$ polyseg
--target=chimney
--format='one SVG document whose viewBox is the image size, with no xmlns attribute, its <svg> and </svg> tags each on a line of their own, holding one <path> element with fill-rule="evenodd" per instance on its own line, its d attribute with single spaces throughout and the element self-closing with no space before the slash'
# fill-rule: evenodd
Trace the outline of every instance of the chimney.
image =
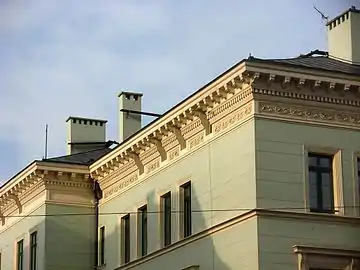
<svg viewBox="0 0 360 270">
<path fill-rule="evenodd" d="M 126 92 L 122 92 L 118 95 L 119 113 L 119 142 L 122 142 L 141 129 L 141 114 L 133 112 L 141 112 L 141 100 L 143 94 L 139 93 Z"/>
<path fill-rule="evenodd" d="M 360 64 L 360 10 L 356 9 L 354 5 L 352 7 L 343 13 L 333 19 L 327 23 L 328 47 L 329 56 L 335 59 L 340 60 L 354 64 Z"/>
<path fill-rule="evenodd" d="M 79 153 L 94 150 L 101 149 L 105 147 L 106 141 L 106 120 L 93 119 L 77 117 L 70 117 L 66 120 L 67 126 L 67 155 Z"/>
</svg>

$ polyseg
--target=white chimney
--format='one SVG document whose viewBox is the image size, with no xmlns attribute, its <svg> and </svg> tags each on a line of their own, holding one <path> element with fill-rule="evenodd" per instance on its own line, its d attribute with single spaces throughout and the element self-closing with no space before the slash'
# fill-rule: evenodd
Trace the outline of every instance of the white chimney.
<svg viewBox="0 0 360 270">
<path fill-rule="evenodd" d="M 118 95 L 119 113 L 119 142 L 122 142 L 141 129 L 141 104 L 142 95 L 144 95 L 140 93 L 126 92 L 122 92 Z"/>
<path fill-rule="evenodd" d="M 355 64 L 360 64 L 360 11 L 353 6 L 351 8 L 333 19 L 327 23 L 328 43 L 328 47 L 329 57 L 346 62 L 349 62 Z"/>
<path fill-rule="evenodd" d="M 66 120 L 67 126 L 67 155 L 79 153 L 93 150 L 100 149 L 105 147 L 106 137 L 106 120 L 93 119 L 77 117 L 70 117 Z"/>
</svg>

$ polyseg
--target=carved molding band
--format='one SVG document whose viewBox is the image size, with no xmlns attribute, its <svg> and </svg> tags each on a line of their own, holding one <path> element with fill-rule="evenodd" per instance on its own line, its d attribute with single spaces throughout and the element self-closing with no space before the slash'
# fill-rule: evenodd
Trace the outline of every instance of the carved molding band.
<svg viewBox="0 0 360 270">
<path fill-rule="evenodd" d="M 308 93 L 304 92 L 300 92 L 280 91 L 272 89 L 266 89 L 256 88 L 252 91 L 256 94 L 275 96 L 288 98 L 304 100 L 322 102 L 335 104 L 340 105 L 344 105 L 351 106 L 360 107 L 360 102 L 359 100 L 351 99 L 347 99 L 330 96 L 322 96 Z"/>
<path fill-rule="evenodd" d="M 251 103 L 247 105 L 228 116 L 218 123 L 214 124 L 214 132 L 215 134 L 220 132 L 235 124 L 246 118 L 248 116 L 253 112 L 253 107 Z"/>
<path fill-rule="evenodd" d="M 117 184 L 113 186 L 115 187 L 110 188 L 104 192 L 104 198 L 106 198 L 112 195 L 117 193 L 132 183 L 138 180 L 138 176 L 137 172 L 135 172 L 119 182 L 115 183 Z"/>
<path fill-rule="evenodd" d="M 259 102 L 259 113 L 271 115 L 277 115 L 283 117 L 291 118 L 296 119 L 303 119 L 316 121 L 327 122 L 339 123 L 353 125 L 360 125 L 360 114 L 344 113 L 335 112 L 322 109 L 314 109 L 307 107 L 288 105 L 277 103 Z"/>
</svg>

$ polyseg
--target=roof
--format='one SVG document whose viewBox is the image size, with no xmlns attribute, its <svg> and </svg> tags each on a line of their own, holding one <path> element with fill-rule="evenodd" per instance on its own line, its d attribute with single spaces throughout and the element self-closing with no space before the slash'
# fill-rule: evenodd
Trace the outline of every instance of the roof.
<svg viewBox="0 0 360 270">
<path fill-rule="evenodd" d="M 89 165 L 91 164 L 103 156 L 112 151 L 112 149 L 110 148 L 103 148 L 101 149 L 93 150 L 79 153 L 75 154 L 57 157 L 47 159 L 43 159 L 42 161 L 49 162 L 55 162 L 71 164 L 85 165 Z"/>
<path fill-rule="evenodd" d="M 249 57 L 247 61 L 270 63 L 274 64 L 278 64 L 286 66 L 291 66 L 303 68 L 307 68 L 327 71 L 352 75 L 356 75 L 360 76 L 360 65 L 353 64 L 343 61 L 341 61 L 325 55 L 318 56 L 314 56 L 312 53 L 320 52 L 321 51 L 314 51 L 314 52 L 294 58 L 278 59 L 262 59 L 253 57 Z M 325 54 L 325 51 L 320 53 Z"/>
</svg>

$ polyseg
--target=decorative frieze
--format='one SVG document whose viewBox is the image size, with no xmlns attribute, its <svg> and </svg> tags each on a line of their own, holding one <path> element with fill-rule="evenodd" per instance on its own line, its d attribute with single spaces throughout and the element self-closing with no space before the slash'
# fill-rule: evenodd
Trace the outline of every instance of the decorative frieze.
<svg viewBox="0 0 360 270">
<path fill-rule="evenodd" d="M 226 117 L 222 120 L 214 124 L 213 130 L 215 134 L 216 134 L 239 122 L 244 119 L 251 114 L 253 110 L 253 106 L 252 103 L 249 104 L 232 113 L 228 116 Z"/>
<path fill-rule="evenodd" d="M 153 161 L 146 166 L 146 173 L 150 173 L 154 171 L 155 170 L 160 167 L 160 159 L 155 159 L 157 160 Z"/>
<path fill-rule="evenodd" d="M 327 122 L 348 124 L 353 125 L 360 125 L 360 114 L 345 113 L 321 109 L 302 106 L 289 105 L 278 103 L 259 102 L 259 114 L 274 115 L 295 119 L 303 119 L 317 121 Z"/>
<path fill-rule="evenodd" d="M 104 192 L 104 198 L 106 198 L 114 194 L 118 193 L 131 184 L 137 181 L 138 179 L 138 174 L 135 172 L 123 179 L 122 179 L 106 190 Z"/>
<path fill-rule="evenodd" d="M 193 138 L 189 140 L 189 150 L 191 150 L 200 144 L 204 141 L 204 134 L 202 131 L 201 133 L 197 135 Z"/>
<path fill-rule="evenodd" d="M 176 147 L 170 151 L 169 152 L 169 159 L 170 161 L 174 159 L 180 155 L 180 152 L 179 147 Z"/>
</svg>

